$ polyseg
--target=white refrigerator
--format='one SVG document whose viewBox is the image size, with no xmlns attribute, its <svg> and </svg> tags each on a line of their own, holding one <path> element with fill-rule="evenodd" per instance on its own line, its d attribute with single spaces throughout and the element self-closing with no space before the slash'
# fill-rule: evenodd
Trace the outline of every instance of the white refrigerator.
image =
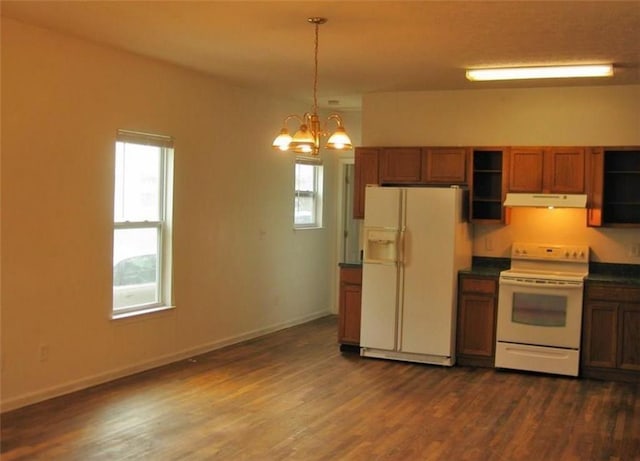
<svg viewBox="0 0 640 461">
<path fill-rule="evenodd" d="M 457 295 L 457 275 L 459 270 L 471 266 L 472 247 L 470 226 L 466 220 L 465 204 L 467 191 L 459 188 L 422 188 L 366 187 L 363 250 L 362 310 L 360 348 L 361 356 L 452 366 L 455 362 L 455 335 Z"/>
</svg>

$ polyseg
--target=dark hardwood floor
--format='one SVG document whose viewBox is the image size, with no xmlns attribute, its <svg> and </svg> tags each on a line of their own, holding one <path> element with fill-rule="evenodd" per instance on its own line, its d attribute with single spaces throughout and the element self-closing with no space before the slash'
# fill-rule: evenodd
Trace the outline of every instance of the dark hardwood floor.
<svg viewBox="0 0 640 461">
<path fill-rule="evenodd" d="M 171 365 L 3 414 L 1 420 L 1 460 L 14 460 L 383 460 L 640 460 L 640 385 L 460 367 L 449 368 L 361 358 L 354 353 L 341 353 L 336 342 L 336 317 L 325 318 Z"/>
</svg>

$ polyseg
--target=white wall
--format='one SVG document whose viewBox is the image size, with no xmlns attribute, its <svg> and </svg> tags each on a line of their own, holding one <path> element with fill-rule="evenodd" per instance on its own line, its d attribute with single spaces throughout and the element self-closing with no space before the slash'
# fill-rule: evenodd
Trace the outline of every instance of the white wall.
<svg viewBox="0 0 640 461">
<path fill-rule="evenodd" d="M 335 195 L 330 189 L 338 162 L 330 155 L 325 163 L 327 225 L 324 230 L 293 231 L 293 157 L 272 150 L 270 144 L 286 114 L 309 110 L 306 104 L 276 100 L 258 92 L 231 87 L 201 74 L 2 18 L 2 261 L 2 344 L 2 410 L 8 409 L 307 320 L 334 311 Z M 175 136 L 174 237 L 174 288 L 176 310 L 118 321 L 110 320 L 111 297 L 114 142 L 118 127 Z M 49 348 L 48 360 L 40 362 L 39 351 L 44 344 Z"/>
<path fill-rule="evenodd" d="M 362 130 L 363 145 L 380 146 L 440 145 L 445 146 L 573 145 L 604 146 L 640 145 L 640 85 L 628 86 L 602 86 L 558 88 L 381 93 L 365 95 L 363 99 Z M 640 259 L 630 255 L 630 245 L 640 243 L 640 231 L 636 229 L 587 228 L 585 210 L 529 210 L 515 209 L 509 226 L 495 225 L 474 225 L 474 254 L 478 256 L 508 257 L 511 244 L 515 241 L 538 241 L 542 243 L 561 243 L 571 239 L 591 246 L 593 261 L 639 264 Z"/>
</svg>

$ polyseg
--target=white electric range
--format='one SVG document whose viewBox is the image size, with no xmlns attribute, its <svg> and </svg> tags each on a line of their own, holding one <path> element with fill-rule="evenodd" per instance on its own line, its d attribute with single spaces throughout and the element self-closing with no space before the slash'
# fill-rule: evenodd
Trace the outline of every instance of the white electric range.
<svg viewBox="0 0 640 461">
<path fill-rule="evenodd" d="M 511 269 L 500 272 L 500 279 L 495 366 L 499 368 L 508 368 L 574 376 L 578 376 L 581 333 L 584 277 L 588 274 L 589 260 L 589 247 L 584 245 L 552 245 L 532 243 L 513 243 L 511 255 Z"/>
</svg>

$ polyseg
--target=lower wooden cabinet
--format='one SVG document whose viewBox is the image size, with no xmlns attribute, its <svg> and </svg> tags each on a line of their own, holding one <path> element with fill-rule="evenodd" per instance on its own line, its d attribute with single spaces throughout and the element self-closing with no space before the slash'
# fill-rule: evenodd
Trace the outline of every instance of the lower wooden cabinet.
<svg viewBox="0 0 640 461">
<path fill-rule="evenodd" d="M 488 367 L 494 367 L 495 351 L 495 339 L 498 291 L 498 276 L 481 276 L 462 273 L 459 277 L 459 283 L 456 346 L 457 363 L 461 365 Z"/>
<path fill-rule="evenodd" d="M 583 319 L 583 338 L 581 356 L 581 376 L 636 382 L 640 382 L 640 287 L 606 283 L 587 282 L 585 292 Z"/>
<path fill-rule="evenodd" d="M 359 346 L 360 338 L 361 308 L 362 280 L 362 268 L 358 267 L 340 267 L 340 274 L 339 311 L 338 337 L 338 341 L 341 345 L 352 346 Z"/>
</svg>

